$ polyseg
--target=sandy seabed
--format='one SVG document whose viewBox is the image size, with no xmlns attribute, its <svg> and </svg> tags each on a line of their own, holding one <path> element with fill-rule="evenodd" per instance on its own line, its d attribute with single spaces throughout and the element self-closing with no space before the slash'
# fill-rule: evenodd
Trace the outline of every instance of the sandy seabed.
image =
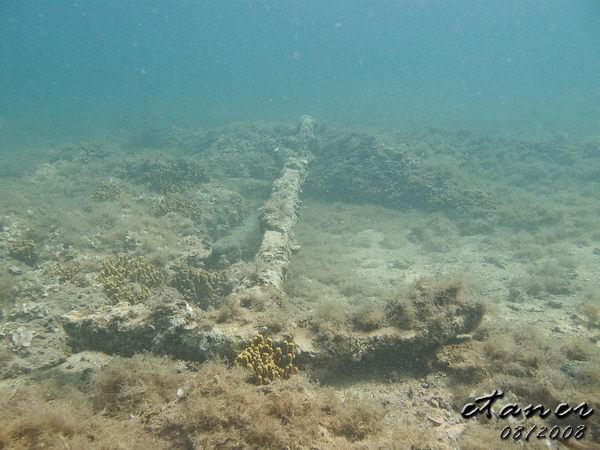
<svg viewBox="0 0 600 450">
<path fill-rule="evenodd" d="M 573 142 L 561 136 L 548 140 L 507 139 L 427 127 L 405 131 L 357 130 L 318 123 L 295 236 L 301 250 L 293 254 L 281 297 L 256 296 L 234 304 L 228 294 L 239 282 L 262 272 L 253 259 L 261 244 L 259 213 L 292 150 L 290 140 L 298 131 L 295 126 L 276 124 L 242 124 L 205 130 L 145 130 L 122 142 L 95 141 L 24 151 L 19 158 L 5 155 L 1 174 L 0 313 L 0 448 L 365 448 L 426 449 L 565 448 L 556 438 L 585 442 L 597 440 L 597 416 L 498 417 L 504 404 L 542 405 L 553 410 L 560 402 L 599 408 L 600 358 L 600 229 L 600 139 Z M 193 308 L 199 330 L 228 329 L 232 337 L 241 328 L 298 342 L 297 376 L 258 386 L 247 370 L 235 366 L 230 354 L 213 354 L 208 358 L 172 358 L 167 354 L 111 352 L 90 348 L 64 331 L 64 314 L 87 316 L 123 304 L 154 309 L 166 295 Z M 354 337 L 376 340 L 414 328 L 426 336 L 435 322 L 422 319 L 404 327 L 392 313 L 393 305 L 409 303 L 426 291 L 436 292 L 455 285 L 460 301 L 485 303 L 485 314 L 473 331 L 430 342 L 418 356 L 385 347 L 373 352 L 343 348 Z M 484 413 L 468 420 L 460 415 L 464 405 L 496 390 L 505 392 L 488 419 Z M 192 293 L 182 274 L 205 274 L 221 281 Z M 533 431 L 526 444 L 518 430 Z"/>
</svg>

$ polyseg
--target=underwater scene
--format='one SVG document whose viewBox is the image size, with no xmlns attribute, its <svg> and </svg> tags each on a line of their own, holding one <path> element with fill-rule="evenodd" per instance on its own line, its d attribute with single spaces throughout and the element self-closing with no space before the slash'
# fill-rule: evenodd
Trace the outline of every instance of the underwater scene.
<svg viewBox="0 0 600 450">
<path fill-rule="evenodd" d="M 0 7 L 0 449 L 78 449 L 367 450 L 600 449 L 600 7 L 598 1 L 456 1 L 176 0 L 87 1 L 5 0 Z"/>
</svg>

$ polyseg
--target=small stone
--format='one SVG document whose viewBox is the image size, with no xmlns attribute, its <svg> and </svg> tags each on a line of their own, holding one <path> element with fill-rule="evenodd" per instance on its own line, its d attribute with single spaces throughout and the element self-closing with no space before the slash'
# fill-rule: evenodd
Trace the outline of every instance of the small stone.
<svg viewBox="0 0 600 450">
<path fill-rule="evenodd" d="M 38 334 L 32 331 L 28 331 L 20 327 L 12 333 L 12 341 L 16 346 L 20 346 L 25 348 L 30 347 L 33 337 Z"/>
<path fill-rule="evenodd" d="M 445 420 L 443 417 L 439 416 L 435 416 L 433 417 L 428 415 L 427 418 L 430 422 L 431 421 L 434 427 L 438 427 L 442 425 L 445 421 Z"/>
<path fill-rule="evenodd" d="M 521 290 L 515 287 L 511 287 L 509 291 L 508 301 L 513 302 L 523 302 L 522 294 Z"/>
</svg>

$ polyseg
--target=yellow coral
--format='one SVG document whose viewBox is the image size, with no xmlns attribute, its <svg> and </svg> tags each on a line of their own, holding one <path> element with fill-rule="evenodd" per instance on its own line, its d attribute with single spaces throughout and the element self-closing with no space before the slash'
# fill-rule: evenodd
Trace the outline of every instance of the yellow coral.
<svg viewBox="0 0 600 450">
<path fill-rule="evenodd" d="M 161 271 L 150 263 L 145 258 L 140 257 L 129 260 L 121 254 L 115 257 L 105 260 L 102 264 L 102 268 L 99 273 L 99 278 L 108 297 L 117 302 L 125 301 L 132 304 L 136 303 L 145 302 L 151 295 L 150 287 L 157 286 L 165 282 L 165 278 Z"/>
<path fill-rule="evenodd" d="M 176 192 L 182 192 L 190 188 L 196 187 L 198 184 L 208 182 L 209 180 L 208 172 L 197 161 L 182 159 L 173 160 L 164 162 L 157 165 L 151 174 L 151 180 L 154 186 L 161 192 L 165 194 Z"/>
<path fill-rule="evenodd" d="M 197 203 L 191 200 L 182 200 L 171 198 L 164 198 L 154 207 L 154 215 L 159 216 L 165 215 L 170 212 L 176 212 L 184 216 L 195 220 L 199 218 L 202 212 L 201 208 L 199 207 Z"/>
<path fill-rule="evenodd" d="M 75 275 L 79 272 L 80 268 L 78 264 L 70 262 L 63 265 L 59 263 L 52 271 L 53 275 L 58 277 L 58 279 L 62 282 L 72 279 Z"/>
<path fill-rule="evenodd" d="M 132 195 L 127 193 L 122 189 L 115 184 L 110 182 L 103 182 L 101 186 L 87 199 L 99 202 L 111 200 L 115 200 L 118 198 L 125 198 L 133 200 L 134 198 Z"/>
<path fill-rule="evenodd" d="M 8 245 L 9 256 L 14 259 L 21 261 L 29 265 L 33 265 L 37 257 L 35 253 L 35 244 L 33 240 L 21 240 L 21 241 L 10 243 Z"/>
<path fill-rule="evenodd" d="M 272 381 L 278 378 L 288 379 L 294 373 L 299 369 L 293 364 L 295 357 L 295 346 L 293 342 L 284 341 L 280 343 L 269 338 L 266 339 L 259 333 L 252 341 L 249 347 L 237 355 L 235 362 L 250 370 L 254 373 L 256 384 L 268 384 Z"/>
<path fill-rule="evenodd" d="M 171 280 L 171 285 L 184 295 L 185 299 L 195 303 L 202 309 L 206 310 L 210 307 L 218 306 L 218 301 L 222 299 L 225 293 L 227 278 L 216 271 L 200 269 L 188 266 L 185 266 L 178 269 Z"/>
</svg>

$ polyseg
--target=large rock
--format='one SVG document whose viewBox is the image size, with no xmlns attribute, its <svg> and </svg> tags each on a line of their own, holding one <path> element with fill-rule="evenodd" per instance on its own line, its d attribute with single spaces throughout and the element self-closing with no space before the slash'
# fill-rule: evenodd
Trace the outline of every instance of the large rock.
<svg viewBox="0 0 600 450">
<path fill-rule="evenodd" d="M 187 303 L 175 289 L 167 289 L 156 297 L 148 304 L 139 304 L 133 305 L 123 302 L 113 306 L 105 306 L 88 315 L 84 315 L 77 311 L 72 311 L 60 317 L 61 323 L 71 340 L 70 344 L 74 351 L 86 350 L 96 350 L 111 354 L 130 356 L 140 352 L 148 351 L 160 354 L 167 354 L 180 359 L 203 361 L 211 357 L 234 357 L 237 350 L 232 348 L 232 343 L 241 339 L 225 335 L 217 328 L 201 331 L 198 322 L 200 311 Z"/>
</svg>

